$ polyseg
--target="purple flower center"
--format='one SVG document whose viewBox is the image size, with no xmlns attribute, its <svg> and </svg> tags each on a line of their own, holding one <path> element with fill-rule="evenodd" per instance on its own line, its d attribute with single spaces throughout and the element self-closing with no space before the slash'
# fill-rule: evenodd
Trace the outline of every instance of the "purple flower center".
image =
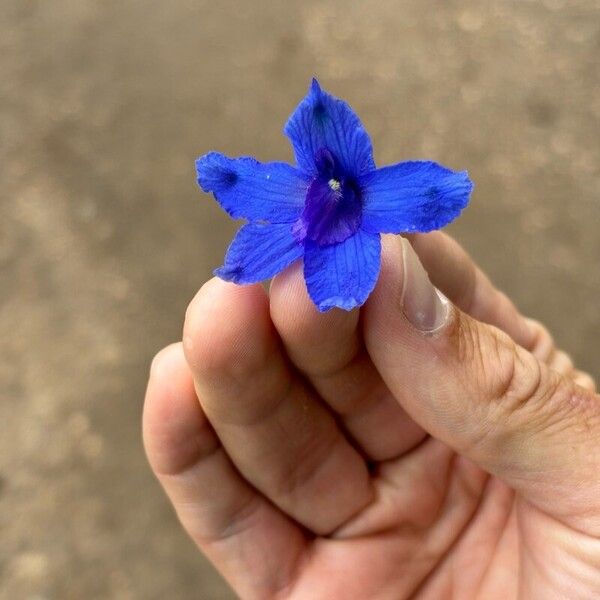
<svg viewBox="0 0 600 600">
<path fill-rule="evenodd" d="M 358 230 L 362 215 L 362 202 L 359 186 L 353 178 L 346 175 L 340 168 L 333 154 L 327 148 L 322 148 L 317 153 L 315 158 L 318 174 L 308 188 L 304 210 L 299 221 L 294 228 L 296 234 L 303 238 L 307 238 L 315 242 L 320 246 L 332 245 L 342 242 L 351 236 Z"/>
</svg>

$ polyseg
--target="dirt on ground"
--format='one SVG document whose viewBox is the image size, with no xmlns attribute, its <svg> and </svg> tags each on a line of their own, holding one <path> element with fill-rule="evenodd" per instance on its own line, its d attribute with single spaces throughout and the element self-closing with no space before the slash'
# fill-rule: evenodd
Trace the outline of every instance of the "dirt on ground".
<svg viewBox="0 0 600 600">
<path fill-rule="evenodd" d="M 451 230 L 525 313 L 544 321 L 581 367 L 599 376 L 600 290 L 600 4 L 595 0 L 496 0 L 478 3 L 462 0 L 247 2 L 112 0 L 2 0 L 0 14 L 0 597 L 10 600 L 231 599 L 231 593 L 184 535 L 146 464 L 141 443 L 140 416 L 149 361 L 158 348 L 179 338 L 186 304 L 218 263 L 235 227 L 210 198 L 198 192 L 193 158 L 211 149 L 269 159 L 291 159 L 290 147 L 281 133 L 283 123 L 316 74 L 326 88 L 347 99 L 359 112 L 372 136 L 379 165 L 408 158 L 432 158 L 454 168 L 467 168 L 476 184 L 472 205 Z"/>
</svg>

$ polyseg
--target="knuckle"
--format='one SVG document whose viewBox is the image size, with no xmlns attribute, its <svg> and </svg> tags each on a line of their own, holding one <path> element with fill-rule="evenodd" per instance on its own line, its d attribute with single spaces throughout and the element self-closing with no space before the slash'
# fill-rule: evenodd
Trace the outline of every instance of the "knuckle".
<svg viewBox="0 0 600 600">
<path fill-rule="evenodd" d="M 465 365 L 469 365 L 474 362 L 477 358 L 481 358 L 480 353 L 481 344 L 480 339 L 479 330 L 476 322 L 465 316 L 463 313 L 457 312 L 457 317 L 455 321 L 451 326 L 450 335 L 456 343 L 456 351 L 459 364 Z M 478 369 L 476 367 L 473 372 L 478 373 Z"/>
<path fill-rule="evenodd" d="M 201 329 L 204 323 L 209 320 L 209 316 L 212 308 L 215 303 L 214 296 L 215 280 L 210 280 L 202 286 L 189 303 L 186 309 L 184 323 L 184 333 L 191 333 L 197 329 Z"/>
<path fill-rule="evenodd" d="M 600 406 L 596 403 L 582 400 L 586 394 L 578 394 L 572 380 L 551 369 L 522 348 L 515 346 L 513 363 L 504 373 L 497 390 L 496 402 L 491 405 L 496 407 L 496 418 L 503 422 L 505 432 L 513 432 L 526 427 L 529 432 L 546 432 L 562 430 L 585 421 L 588 428 L 591 413 L 599 414 L 597 410 Z"/>
<path fill-rule="evenodd" d="M 535 400 L 552 392 L 540 363 L 532 354 L 515 344 L 508 335 L 493 327 L 485 327 L 475 323 L 468 327 L 463 335 L 462 359 L 470 363 L 469 373 L 472 374 L 478 396 L 482 398 L 488 410 L 497 411 L 504 416 L 512 415 L 533 404 Z"/>
<path fill-rule="evenodd" d="M 582 372 L 572 372 L 570 377 L 560 374 L 512 341 L 510 337 L 497 329 L 464 319 L 461 337 L 461 360 L 468 361 L 463 372 L 473 396 L 480 401 L 474 407 L 480 414 L 477 425 L 465 439 L 468 451 L 496 452 L 516 439 L 522 439 L 516 433 L 525 430 L 530 433 L 553 435 L 569 430 L 583 432 L 587 435 L 594 431 L 600 433 L 600 397 L 594 393 L 595 387 L 592 378 Z M 563 353 L 558 355 L 565 369 L 571 364 L 567 356 Z"/>
<path fill-rule="evenodd" d="M 496 384 L 491 397 L 501 407 L 503 411 L 512 414 L 527 405 L 540 391 L 542 384 L 542 372 L 540 362 L 529 353 L 521 349 L 510 341 L 506 339 L 496 345 L 497 347 L 498 367 Z"/>
<path fill-rule="evenodd" d="M 515 385 L 516 347 L 507 335 L 494 327 L 484 325 L 468 319 L 462 319 L 458 340 L 458 357 L 461 364 L 465 365 L 467 374 L 475 388 L 475 392 L 487 400 L 491 399 L 496 400 L 504 396 Z"/>
<path fill-rule="evenodd" d="M 591 392 L 595 393 L 597 389 L 595 380 L 592 376 L 585 372 L 579 371 L 574 371 L 573 375 L 573 379 L 577 385 Z"/>
<path fill-rule="evenodd" d="M 547 328 L 537 321 L 532 319 L 526 319 L 533 333 L 530 343 L 526 349 L 529 350 L 534 357 L 543 362 L 547 362 L 555 351 L 555 344 L 553 339 Z"/>
<path fill-rule="evenodd" d="M 558 373 L 562 375 L 569 375 L 573 372 L 574 368 L 573 362 L 567 353 L 563 351 L 559 350 L 555 350 L 552 355 L 548 363 L 549 367 Z"/>
</svg>

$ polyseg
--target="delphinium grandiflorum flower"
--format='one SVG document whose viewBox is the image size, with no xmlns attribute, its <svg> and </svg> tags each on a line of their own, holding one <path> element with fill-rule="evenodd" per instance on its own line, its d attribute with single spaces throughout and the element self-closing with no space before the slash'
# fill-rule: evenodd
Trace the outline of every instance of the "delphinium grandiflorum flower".
<svg viewBox="0 0 600 600">
<path fill-rule="evenodd" d="M 374 287 L 380 270 L 381 233 L 426 232 L 443 227 L 456 218 L 467 204 L 473 185 L 465 171 L 456 172 L 431 161 L 407 161 L 376 169 L 370 138 L 357 116 L 347 103 L 327 93 L 313 80 L 309 91 L 288 120 L 283 130 L 292 143 L 297 166 L 279 162 L 262 163 L 250 157 L 230 158 L 216 152 L 210 152 L 196 161 L 198 183 L 205 192 L 212 192 L 219 203 L 233 218 L 243 218 L 248 221 L 237 233 L 227 252 L 224 265 L 214 272 L 219 278 L 239 284 L 255 283 L 272 277 L 297 260 L 303 259 L 304 276 L 309 295 L 321 312 L 335 307 L 350 310 L 364 303 Z"/>
</svg>

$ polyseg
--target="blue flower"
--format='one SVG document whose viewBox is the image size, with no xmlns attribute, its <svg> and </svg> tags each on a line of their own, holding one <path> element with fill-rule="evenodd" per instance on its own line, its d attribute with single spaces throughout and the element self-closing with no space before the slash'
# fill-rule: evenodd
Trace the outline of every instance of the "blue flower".
<svg viewBox="0 0 600 600">
<path fill-rule="evenodd" d="M 255 283 L 272 277 L 300 258 L 304 259 L 304 275 L 309 295 L 321 312 L 335 307 L 350 310 L 364 303 L 374 287 L 380 270 L 381 233 L 425 232 L 440 228 L 454 220 L 467 205 L 473 185 L 465 171 L 456 172 L 431 161 L 408 161 L 377 169 L 374 162 L 371 140 L 357 116 L 348 104 L 322 90 L 314 78 L 309 92 L 290 117 L 283 130 L 293 145 L 296 167 L 281 162 L 261 163 L 250 157 L 232 159 L 213 151 L 195 161 L 199 183 L 204 192 L 212 192 L 219 203 L 233 217 L 249 220 L 241 228 L 227 251 L 224 265 L 214 273 L 222 279 L 240 284 Z"/>
</svg>

